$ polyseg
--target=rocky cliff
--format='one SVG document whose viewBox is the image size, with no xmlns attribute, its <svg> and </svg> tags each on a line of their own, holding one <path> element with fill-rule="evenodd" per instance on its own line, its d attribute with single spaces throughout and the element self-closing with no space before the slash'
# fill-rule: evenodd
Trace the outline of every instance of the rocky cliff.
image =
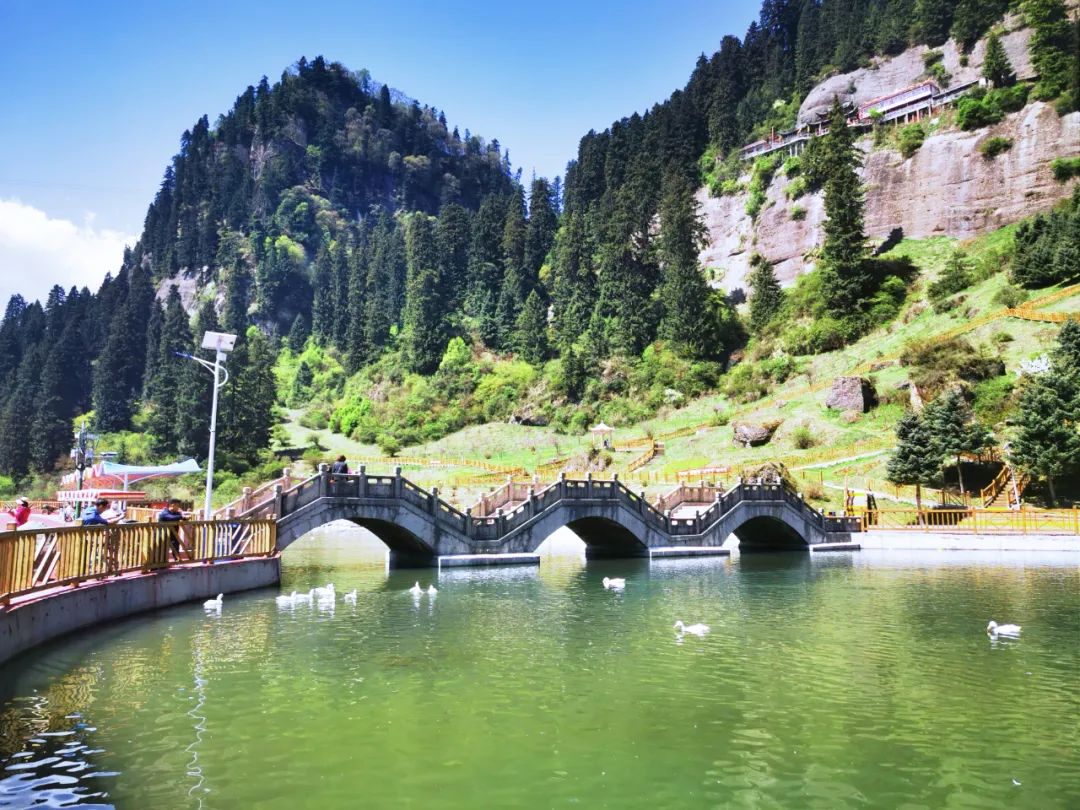
<svg viewBox="0 0 1080 810">
<path fill-rule="evenodd" d="M 1033 103 L 994 126 L 967 133 L 945 125 L 930 135 L 908 160 L 893 148 L 874 146 L 869 136 L 859 142 L 866 156 L 863 174 L 866 185 L 866 224 L 869 237 L 882 240 L 895 228 L 902 228 L 904 236 L 916 239 L 940 234 L 966 240 L 1050 207 L 1071 193 L 1072 183 L 1056 183 L 1049 166 L 1055 157 L 1080 154 L 1080 113 L 1059 117 L 1051 105 Z M 812 254 L 823 239 L 824 204 L 820 192 L 792 202 L 783 193 L 788 180 L 778 172 L 767 191 L 767 201 L 754 221 L 745 213 L 746 193 L 713 198 L 704 187 L 697 194 L 708 231 L 708 241 L 700 256 L 704 267 L 713 268 L 721 286 L 728 290 L 743 288 L 751 253 L 757 250 L 773 263 L 780 281 L 786 284 L 812 265 Z M 875 63 L 875 67 L 833 77 L 814 88 L 802 105 L 799 119 L 810 119 L 837 94 L 858 104 L 924 80 L 922 54 L 928 49 L 921 47 Z M 942 48 L 944 65 L 958 84 L 978 78 L 985 42 L 978 43 L 965 66 L 960 67 L 957 47 L 951 41 Z M 1003 39 L 1015 69 L 1021 77 L 1031 74 L 1027 56 L 1028 29 L 1011 30 Z M 1013 148 L 990 160 L 978 153 L 979 143 L 995 135 L 1013 139 Z M 791 216 L 796 205 L 803 210 L 801 221 Z"/>
</svg>

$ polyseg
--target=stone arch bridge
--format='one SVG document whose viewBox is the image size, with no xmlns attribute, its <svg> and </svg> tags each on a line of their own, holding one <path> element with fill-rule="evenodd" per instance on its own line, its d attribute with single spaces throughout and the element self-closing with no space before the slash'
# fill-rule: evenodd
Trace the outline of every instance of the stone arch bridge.
<svg viewBox="0 0 1080 810">
<path fill-rule="evenodd" d="M 282 550 L 306 533 L 333 520 L 348 520 L 371 531 L 390 548 L 392 565 L 404 567 L 433 566 L 442 558 L 488 555 L 531 554 L 555 531 L 566 526 L 584 540 L 589 558 L 650 556 L 653 550 L 677 551 L 718 549 L 732 533 L 739 538 L 741 549 L 807 549 L 812 545 L 850 541 L 851 532 L 860 530 L 858 519 L 828 517 L 804 502 L 801 496 L 780 484 L 740 483 L 728 491 L 713 490 L 711 503 L 698 503 L 690 516 L 672 517 L 672 509 L 659 510 L 618 480 L 569 479 L 564 476 L 544 488 L 529 487 L 522 501 L 509 511 L 475 516 L 472 509 L 460 511 L 439 497 L 437 488 L 429 492 L 405 479 L 398 468 L 393 475 L 368 475 L 362 467 L 359 474 L 331 475 L 325 468 L 316 475 L 286 490 L 278 483 L 261 503 L 251 504 L 234 517 L 277 517 L 277 547 Z"/>
</svg>

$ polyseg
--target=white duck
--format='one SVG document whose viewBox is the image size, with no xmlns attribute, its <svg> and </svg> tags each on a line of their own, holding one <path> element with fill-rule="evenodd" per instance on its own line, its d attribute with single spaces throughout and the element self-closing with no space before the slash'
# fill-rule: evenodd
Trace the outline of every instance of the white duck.
<svg viewBox="0 0 1080 810">
<path fill-rule="evenodd" d="M 206 600 L 203 605 L 204 609 L 211 610 L 220 610 L 223 604 L 223 594 L 219 593 L 215 599 Z"/>
<path fill-rule="evenodd" d="M 315 588 L 314 591 L 316 598 L 321 599 L 335 598 L 335 591 L 333 583 L 328 583 L 325 587 L 319 588 Z"/>
<path fill-rule="evenodd" d="M 438 592 L 434 585 L 430 584 L 427 590 L 427 594 L 433 598 Z"/>
<path fill-rule="evenodd" d="M 1021 633 L 1021 626 L 1014 624 L 1005 624 L 999 625 L 995 622 L 991 620 L 988 624 L 986 630 L 987 634 L 993 636 L 1001 635 L 1006 636 L 1019 637 Z"/>
<path fill-rule="evenodd" d="M 276 598 L 276 602 L 279 607 L 291 607 L 295 605 L 297 598 L 297 593 L 295 590 L 289 595 L 278 595 Z"/>
<path fill-rule="evenodd" d="M 298 594 L 294 592 L 293 600 L 295 604 L 305 603 L 310 605 L 314 599 L 315 589 L 311 589 L 307 592 Z"/>
<path fill-rule="evenodd" d="M 356 604 L 357 600 L 357 590 L 353 588 L 353 590 L 345 594 L 344 595 L 343 599 L 345 603 Z"/>
<path fill-rule="evenodd" d="M 607 589 L 618 590 L 624 589 L 626 585 L 626 578 L 612 578 L 604 577 L 602 581 L 603 587 Z"/>
<path fill-rule="evenodd" d="M 674 624 L 674 628 L 681 634 L 687 633 L 699 636 L 703 636 L 710 632 L 710 627 L 702 623 L 697 623 L 690 625 L 685 625 L 680 619 Z"/>
<path fill-rule="evenodd" d="M 423 590 L 417 580 L 409 591 L 412 595 L 418 597 L 423 594 Z"/>
</svg>

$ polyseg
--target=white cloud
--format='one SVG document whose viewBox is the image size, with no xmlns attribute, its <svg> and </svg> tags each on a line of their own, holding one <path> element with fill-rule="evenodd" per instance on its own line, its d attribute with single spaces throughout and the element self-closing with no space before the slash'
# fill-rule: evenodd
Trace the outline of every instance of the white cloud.
<svg viewBox="0 0 1080 810">
<path fill-rule="evenodd" d="M 95 290 L 108 272 L 116 274 L 121 264 L 125 245 L 134 245 L 136 237 L 115 231 L 93 227 L 94 216 L 90 214 L 81 226 L 64 219 L 51 218 L 43 211 L 14 199 L 0 199 L 0 315 L 10 296 L 18 292 L 29 301 L 37 299 L 43 303 L 51 287 L 57 283 L 66 290 L 74 285 Z"/>
</svg>

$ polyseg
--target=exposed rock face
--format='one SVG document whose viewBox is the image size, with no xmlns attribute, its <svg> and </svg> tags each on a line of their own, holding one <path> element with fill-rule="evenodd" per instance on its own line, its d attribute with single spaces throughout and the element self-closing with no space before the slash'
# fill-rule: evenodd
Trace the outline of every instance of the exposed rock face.
<svg viewBox="0 0 1080 810">
<path fill-rule="evenodd" d="M 758 446 L 769 442 L 776 428 L 776 425 L 760 425 L 743 422 L 734 422 L 733 426 L 734 432 L 734 443 L 739 446 L 748 447 Z"/>
<path fill-rule="evenodd" d="M 843 102 L 849 101 L 857 106 L 916 84 L 927 79 L 923 57 L 931 48 L 921 44 L 894 57 L 874 59 L 869 67 L 830 77 L 813 88 L 802 103 L 798 116 L 799 124 L 816 121 L 821 113 L 828 113 L 835 96 Z M 952 77 L 948 86 L 965 84 L 980 79 L 986 44 L 985 38 L 976 44 L 969 56 L 967 67 L 960 65 L 961 50 L 953 39 L 936 49 L 942 53 L 941 64 Z M 1034 77 L 1035 72 L 1030 63 L 1028 47 L 1032 29 L 1017 27 L 1022 23 L 1014 14 L 1006 19 L 1006 28 L 1013 29 L 1000 40 L 1019 79 Z"/>
<path fill-rule="evenodd" d="M 872 385 L 867 379 L 855 376 L 843 376 L 835 379 L 826 397 L 825 403 L 827 408 L 844 411 L 852 411 L 860 413 L 866 413 L 875 404 L 875 393 Z"/>
<path fill-rule="evenodd" d="M 871 239 L 884 240 L 894 228 L 901 228 L 905 237 L 918 238 L 941 235 L 962 239 L 971 238 L 1048 208 L 1069 195 L 1075 182 L 1056 183 L 1050 167 L 1053 158 L 1080 153 L 1080 112 L 1060 117 L 1050 105 L 1035 102 L 993 127 L 972 132 L 948 131 L 933 135 L 907 160 L 891 149 L 875 148 L 868 136 L 858 144 L 867 155 L 862 175 L 866 184 L 866 232 Z M 791 202 L 783 192 L 790 181 L 778 172 L 767 189 L 766 200 L 755 222 L 745 213 L 746 193 L 712 199 L 705 187 L 697 193 L 709 238 L 700 256 L 703 266 L 719 270 L 719 286 L 729 291 L 745 289 L 750 255 L 757 250 L 772 263 L 778 279 L 785 285 L 813 266 L 814 251 L 823 243 L 824 201 L 821 192 Z M 891 58 L 876 61 L 876 69 L 862 69 L 830 78 L 809 92 L 799 118 L 813 117 L 819 109 L 830 106 L 834 93 L 861 103 L 915 84 L 923 78 L 923 46 Z M 979 78 L 986 41 L 978 43 L 970 56 L 968 67 L 960 68 L 958 47 L 951 41 L 942 47 L 944 65 L 956 85 Z M 1014 68 L 1021 77 L 1032 75 L 1027 52 L 1030 29 L 1019 29 L 1002 38 Z M 990 161 L 977 152 L 978 144 L 995 135 L 1013 139 L 1013 147 Z M 796 204 L 806 212 L 802 220 L 793 219 L 791 213 Z"/>
</svg>

